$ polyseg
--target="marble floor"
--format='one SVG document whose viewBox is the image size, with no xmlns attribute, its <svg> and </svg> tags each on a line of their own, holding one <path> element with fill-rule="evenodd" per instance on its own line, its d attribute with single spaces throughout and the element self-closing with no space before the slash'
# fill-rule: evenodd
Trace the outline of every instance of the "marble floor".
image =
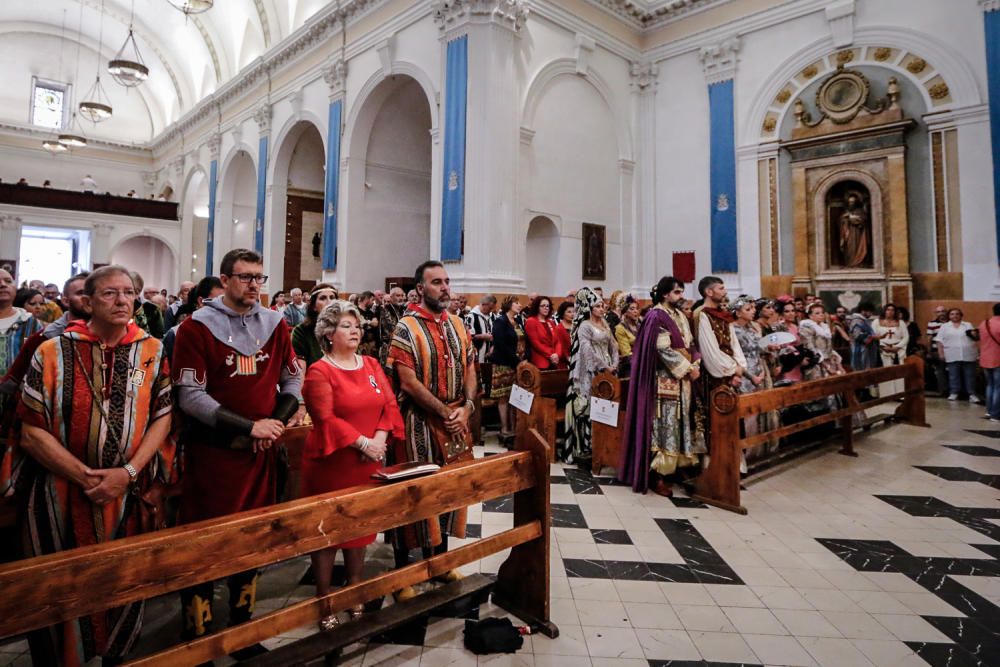
<svg viewBox="0 0 1000 667">
<path fill-rule="evenodd" d="M 857 440 L 858 459 L 842 457 L 832 447 L 751 479 L 743 498 L 750 515 L 740 516 L 684 499 L 634 495 L 626 488 L 560 464 L 552 466 L 552 619 L 561 629 L 557 640 L 531 635 L 517 654 L 477 657 L 463 648 L 464 619 L 506 615 L 488 603 L 426 618 L 345 652 L 341 665 L 562 665 L 577 667 L 707 665 L 932 666 L 1000 665 L 1000 429 L 982 418 L 981 406 L 929 399 L 927 429 L 898 425 L 875 429 Z M 267 569 L 259 586 L 259 611 L 275 609 L 314 594 L 306 579 L 308 561 L 300 559 Z M 176 595 L 150 602 L 138 655 L 172 643 L 178 635 L 180 621 Z M 510 528 L 513 517 L 509 499 L 497 499 L 471 509 L 468 541 Z M 0 664 L 31 665 L 24 641 L 0 644 Z M 386 568 L 391 553 L 380 543 L 369 549 L 369 568 Z M 505 554 L 497 554 L 466 569 L 495 574 Z M 310 627 L 268 641 L 275 647 L 314 632 Z M 217 592 L 217 612 L 224 612 L 222 589 Z M 489 443 L 481 454 L 500 451 Z"/>
</svg>

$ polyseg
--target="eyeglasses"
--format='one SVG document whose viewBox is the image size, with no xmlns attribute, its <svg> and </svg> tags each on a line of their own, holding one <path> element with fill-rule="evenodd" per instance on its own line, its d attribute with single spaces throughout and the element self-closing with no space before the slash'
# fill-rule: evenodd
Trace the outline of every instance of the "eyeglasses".
<svg viewBox="0 0 1000 667">
<path fill-rule="evenodd" d="M 237 279 L 240 283 L 247 284 L 253 282 L 259 285 L 265 284 L 269 276 L 260 274 L 240 273 L 242 274 L 230 274 L 229 277 Z"/>
<path fill-rule="evenodd" d="M 123 296 L 130 301 L 134 301 L 137 295 L 137 291 L 131 290 L 104 289 L 97 293 L 98 298 L 107 302 L 112 302 L 118 300 L 119 297 Z"/>
</svg>

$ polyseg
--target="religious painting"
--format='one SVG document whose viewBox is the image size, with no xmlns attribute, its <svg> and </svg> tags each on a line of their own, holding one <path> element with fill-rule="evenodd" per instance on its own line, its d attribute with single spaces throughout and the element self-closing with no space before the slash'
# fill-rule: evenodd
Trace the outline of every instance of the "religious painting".
<svg viewBox="0 0 1000 667">
<path fill-rule="evenodd" d="M 831 268 L 846 269 L 871 269 L 874 265 L 872 242 L 872 226 L 870 202 L 871 196 L 867 187 L 857 181 L 845 180 L 832 187 L 827 195 L 826 210 L 828 249 L 828 264 Z"/>
<path fill-rule="evenodd" d="M 9 259 L 0 259 L 0 269 L 5 270 L 16 280 L 17 279 L 16 270 L 17 264 L 17 260 Z"/>
<path fill-rule="evenodd" d="M 582 223 L 582 279 L 587 280 L 606 280 L 606 226 L 587 223 Z"/>
<path fill-rule="evenodd" d="M 860 286 L 852 288 L 836 289 L 819 289 L 817 295 L 826 308 L 828 312 L 835 312 L 836 308 L 843 307 L 852 312 L 863 302 L 869 302 L 879 309 L 885 300 L 884 290 L 867 286 Z"/>
</svg>

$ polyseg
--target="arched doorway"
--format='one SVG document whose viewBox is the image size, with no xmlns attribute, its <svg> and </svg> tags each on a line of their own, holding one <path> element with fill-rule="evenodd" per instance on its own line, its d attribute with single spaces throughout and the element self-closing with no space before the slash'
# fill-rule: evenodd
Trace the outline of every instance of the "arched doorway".
<svg viewBox="0 0 1000 667">
<path fill-rule="evenodd" d="M 309 121 L 298 121 L 286 133 L 275 154 L 274 186 L 272 190 L 274 228 L 270 234 L 271 262 L 265 255 L 265 263 L 272 278 L 269 287 L 271 294 L 283 288 L 299 287 L 309 290 L 322 276 L 322 258 L 314 255 L 312 241 L 315 235 L 323 231 L 323 203 L 325 180 L 325 151 L 323 139 L 317 127 Z"/>
<path fill-rule="evenodd" d="M 221 181 L 220 214 L 215 226 L 216 232 L 215 247 L 223 254 L 232 248 L 253 248 L 256 211 L 256 198 L 257 180 L 254 163 L 248 152 L 240 149 L 225 168 Z"/>
<path fill-rule="evenodd" d="M 350 138 L 348 166 L 348 205 L 343 239 L 344 249 L 338 259 L 338 267 L 344 266 L 343 280 L 345 288 L 351 291 L 384 288 L 387 278 L 411 275 L 416 266 L 430 257 L 432 140 L 430 132 L 432 125 L 430 104 L 420 84 L 410 76 L 396 75 L 381 81 L 363 102 Z"/>
<path fill-rule="evenodd" d="M 207 244 L 209 207 L 209 195 L 208 180 L 204 172 L 200 169 L 196 169 L 189 177 L 184 192 L 184 198 L 182 208 L 182 223 L 184 231 L 190 233 L 189 249 L 191 255 L 182 264 L 182 268 L 192 281 L 197 281 L 206 275 L 206 260 L 205 256 Z"/>
<path fill-rule="evenodd" d="M 550 295 L 562 294 L 558 288 L 557 281 L 559 262 L 560 237 L 558 227 L 549 217 L 537 216 L 530 221 L 526 237 L 526 271 L 525 275 L 526 285 L 529 291 Z"/>
<path fill-rule="evenodd" d="M 174 273 L 175 268 L 174 253 L 165 242 L 153 236 L 142 235 L 126 238 L 115 246 L 110 255 L 110 263 L 124 266 L 139 272 L 143 278 L 145 287 L 172 290 L 178 281 Z"/>
</svg>

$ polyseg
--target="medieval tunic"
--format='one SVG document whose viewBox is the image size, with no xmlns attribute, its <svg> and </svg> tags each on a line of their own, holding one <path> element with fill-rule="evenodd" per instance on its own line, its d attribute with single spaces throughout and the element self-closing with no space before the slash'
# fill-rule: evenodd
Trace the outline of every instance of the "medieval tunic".
<svg viewBox="0 0 1000 667">
<path fill-rule="evenodd" d="M 74 322 L 58 337 L 46 341 L 37 349 L 23 383 L 18 415 L 24 423 L 48 431 L 75 457 L 91 468 L 120 468 L 133 457 L 152 422 L 169 415 L 172 408 L 170 376 L 160 342 L 135 325 L 130 323 L 125 336 L 114 348 L 103 347 L 83 322 Z M 56 475 L 27 458 L 18 480 L 19 510 L 25 556 L 38 556 L 121 538 L 139 533 L 135 494 L 127 494 L 103 506 L 92 503 L 78 484 Z M 80 665 L 96 655 L 120 657 L 128 652 L 139 633 L 144 603 L 138 602 L 43 629 L 32 636 L 32 650 L 66 665 Z M 174 466 L 172 442 L 167 437 L 140 476 L 155 475 L 168 482 Z"/>
<path fill-rule="evenodd" d="M 705 372 L 702 376 L 704 390 L 705 406 L 711 406 L 711 394 L 715 389 L 729 383 L 739 368 L 747 369 L 747 362 L 736 334 L 732 316 L 728 311 L 708 308 L 703 308 L 695 314 L 698 330 L 698 344 Z M 711 434 L 712 426 L 709 411 L 708 416 L 708 445 L 710 452 L 712 447 Z M 741 472 L 745 472 L 745 462 L 741 462 Z"/>
<path fill-rule="evenodd" d="M 694 339 L 686 316 L 680 310 L 659 305 L 649 311 L 641 325 L 632 350 L 633 355 L 627 402 L 625 431 L 618 469 L 619 480 L 630 484 L 635 492 L 645 493 L 649 486 L 650 470 L 662 475 L 670 475 L 680 467 L 698 465 L 698 455 L 706 452 L 703 431 L 692 408 L 694 396 L 689 375 L 692 366 L 699 363 L 700 355 L 693 345 Z"/>
<path fill-rule="evenodd" d="M 398 320 L 386 361 L 395 376 L 395 366 L 405 366 L 414 372 L 418 381 L 443 403 L 452 404 L 465 399 L 464 389 L 467 376 L 475 373 L 474 349 L 461 319 L 447 311 L 435 316 L 419 304 L 415 304 Z M 399 402 L 405 426 L 406 439 L 388 452 L 389 464 L 409 461 L 432 462 L 443 466 L 441 455 L 432 441 L 425 411 L 409 396 L 400 391 Z M 436 546 L 436 536 L 426 520 L 392 532 L 394 544 L 406 548 Z M 465 509 L 450 513 L 446 527 L 448 534 L 464 538 Z"/>
<path fill-rule="evenodd" d="M 27 366 L 19 370 L 15 382 L 5 382 L 0 389 L 0 496 L 6 495 L 11 491 L 17 454 L 14 450 L 19 437 L 18 426 L 14 418 L 17 386 Z M 40 335 L 45 325 L 25 310 L 15 307 L 13 316 L 0 320 L 0 376 L 3 376 L 13 368 L 22 348 L 33 339 L 32 345 L 36 347 L 43 341 Z"/>
<path fill-rule="evenodd" d="M 181 409 L 188 418 L 183 438 L 186 463 L 180 518 L 183 524 L 267 506 L 276 502 L 278 450 L 275 446 L 256 454 L 251 449 L 228 449 L 224 441 L 229 435 L 215 431 L 214 410 L 221 406 L 253 421 L 272 417 L 278 391 L 299 396 L 302 379 L 291 344 L 289 330 L 279 314 L 256 305 L 247 313 L 239 314 L 225 306 L 220 299 L 210 299 L 178 328 L 173 361 L 173 374 Z"/>
</svg>

